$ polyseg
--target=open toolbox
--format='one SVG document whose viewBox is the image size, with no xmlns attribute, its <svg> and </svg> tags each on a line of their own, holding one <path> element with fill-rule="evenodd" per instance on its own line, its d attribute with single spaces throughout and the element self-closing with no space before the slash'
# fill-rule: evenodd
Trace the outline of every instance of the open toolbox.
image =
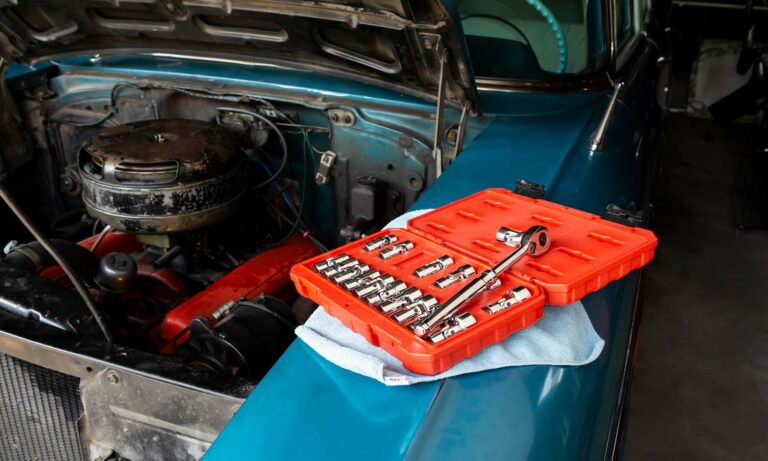
<svg viewBox="0 0 768 461">
<path fill-rule="evenodd" d="M 290 274 L 300 294 L 324 306 L 327 312 L 374 345 L 381 347 L 402 361 L 407 369 L 420 374 L 435 374 L 534 323 L 542 316 L 544 304 L 563 305 L 571 303 L 646 264 L 652 259 L 657 240 L 651 231 L 606 221 L 597 216 L 550 202 L 524 197 L 503 189 L 488 189 L 409 220 L 406 229 L 385 230 L 295 265 Z M 461 313 L 472 320 L 454 333 L 434 340 L 416 335 L 408 326 L 413 324 L 412 311 L 424 314 L 426 298 L 439 307 L 467 283 L 508 256 L 515 249 L 495 238 L 500 227 L 521 231 L 537 225 L 547 227 L 550 241 L 549 250 L 539 256 L 526 255 L 498 277 L 498 281 L 462 307 Z M 376 280 L 359 278 L 366 273 L 376 275 L 377 270 L 384 283 L 358 283 Z M 490 309 L 497 301 L 514 298 L 502 308 Z M 382 260 L 381 252 L 393 253 L 391 257 Z M 463 270 L 466 277 L 449 277 Z"/>
</svg>

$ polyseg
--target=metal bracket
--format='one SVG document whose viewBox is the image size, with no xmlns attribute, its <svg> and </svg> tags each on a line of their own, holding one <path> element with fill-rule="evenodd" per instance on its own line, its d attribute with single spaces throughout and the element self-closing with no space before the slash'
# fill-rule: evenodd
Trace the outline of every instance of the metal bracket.
<svg viewBox="0 0 768 461">
<path fill-rule="evenodd" d="M 345 127 L 353 126 L 355 123 L 355 116 L 353 112 L 348 110 L 340 109 L 328 109 L 328 115 L 329 119 L 333 124 Z"/>
<path fill-rule="evenodd" d="M 334 152 L 329 150 L 322 153 L 319 164 L 318 169 L 315 176 L 315 180 L 316 184 L 320 185 L 324 185 L 330 181 L 331 171 L 337 157 L 337 154 Z"/>
</svg>

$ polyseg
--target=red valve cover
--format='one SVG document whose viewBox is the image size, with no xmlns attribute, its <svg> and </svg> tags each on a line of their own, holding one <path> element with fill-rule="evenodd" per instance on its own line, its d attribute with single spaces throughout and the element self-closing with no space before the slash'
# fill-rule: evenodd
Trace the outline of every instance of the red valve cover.
<svg viewBox="0 0 768 461">
<path fill-rule="evenodd" d="M 290 285 L 289 271 L 293 265 L 316 254 L 318 249 L 308 240 L 299 236 L 294 236 L 281 246 L 263 252 L 255 256 L 202 291 L 193 296 L 169 312 L 154 332 L 155 337 L 162 343 L 169 341 L 189 325 L 192 320 L 200 316 L 210 317 L 213 312 L 227 302 L 236 300 L 242 296 L 250 299 L 264 293 L 279 297 L 286 295 Z"/>
</svg>

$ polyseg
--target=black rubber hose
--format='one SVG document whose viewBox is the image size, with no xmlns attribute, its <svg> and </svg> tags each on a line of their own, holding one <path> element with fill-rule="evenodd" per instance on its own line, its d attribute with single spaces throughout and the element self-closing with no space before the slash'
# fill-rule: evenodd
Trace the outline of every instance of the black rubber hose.
<svg viewBox="0 0 768 461">
<path fill-rule="evenodd" d="M 53 257 L 47 252 L 39 242 L 32 242 L 16 247 L 2 260 L 2 264 L 36 273 L 57 264 Z M 51 239 L 51 243 L 72 266 L 79 275 L 89 282 L 93 282 L 99 262 L 99 258 L 85 248 L 74 242 L 57 239 Z"/>
</svg>

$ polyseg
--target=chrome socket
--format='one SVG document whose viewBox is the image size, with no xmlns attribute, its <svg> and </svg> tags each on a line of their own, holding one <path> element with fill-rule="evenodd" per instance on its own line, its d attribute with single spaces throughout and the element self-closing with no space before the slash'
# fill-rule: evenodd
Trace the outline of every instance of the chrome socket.
<svg viewBox="0 0 768 461">
<path fill-rule="evenodd" d="M 416 287 L 410 287 L 395 299 L 384 303 L 380 306 L 380 310 L 386 314 L 390 314 L 399 310 L 414 302 L 417 299 L 422 296 L 422 292 Z"/>
<path fill-rule="evenodd" d="M 453 258 L 447 255 L 444 255 L 431 262 L 416 269 L 412 274 L 419 278 L 424 278 L 428 276 L 436 273 L 455 263 L 454 262 Z"/>
<path fill-rule="evenodd" d="M 387 260 L 404 253 L 408 252 L 414 248 L 414 244 L 410 240 L 406 240 L 383 250 L 379 253 L 379 257 L 383 260 Z"/>
<path fill-rule="evenodd" d="M 344 262 L 350 259 L 350 256 L 346 254 L 340 254 L 340 255 L 326 259 L 326 260 L 316 263 L 314 267 L 315 271 L 321 272 L 327 269 L 336 265 Z"/>
<path fill-rule="evenodd" d="M 477 323 L 477 321 L 473 315 L 467 311 L 447 320 L 445 327 L 439 331 L 429 336 L 430 341 L 434 343 L 438 343 L 449 338 L 458 333 L 467 329 Z"/>
<path fill-rule="evenodd" d="M 377 269 L 370 269 L 362 273 L 358 278 L 356 278 L 343 282 L 342 285 L 344 288 L 350 291 L 354 290 L 356 288 L 366 285 L 382 275 Z"/>
<path fill-rule="evenodd" d="M 391 283 L 395 282 L 395 278 L 389 274 L 384 274 L 374 279 L 369 283 L 365 285 L 354 290 L 355 295 L 360 298 L 364 298 L 368 296 L 384 289 Z"/>
<path fill-rule="evenodd" d="M 408 287 L 403 281 L 397 281 L 387 286 L 385 289 L 370 295 L 365 298 L 366 302 L 371 305 L 376 306 L 396 297 L 405 291 Z"/>
<path fill-rule="evenodd" d="M 468 264 L 461 266 L 454 271 L 447 275 L 439 279 L 434 282 L 434 286 L 443 289 L 456 283 L 460 281 L 465 280 L 472 275 L 476 273 L 476 271 L 474 267 Z"/>
<path fill-rule="evenodd" d="M 344 282 L 359 276 L 369 270 L 371 269 L 366 263 L 360 263 L 334 276 L 333 277 L 333 281 L 338 284 L 340 284 Z"/>
<path fill-rule="evenodd" d="M 413 303 L 405 307 L 405 309 L 398 312 L 391 317 L 399 323 L 404 324 L 415 319 L 422 317 L 432 312 L 438 304 L 436 298 L 431 295 L 425 295 L 417 300 Z"/>
<path fill-rule="evenodd" d="M 335 264 L 335 265 L 324 270 L 322 273 L 326 278 L 331 278 L 336 275 L 341 273 L 361 263 L 353 258 L 348 259 L 343 262 Z"/>
<path fill-rule="evenodd" d="M 495 314 L 502 311 L 531 297 L 532 295 L 528 289 L 522 286 L 518 286 L 518 287 L 508 290 L 504 297 L 482 308 L 489 314 Z"/>
<path fill-rule="evenodd" d="M 522 239 L 525 233 L 526 232 L 522 232 L 516 231 L 506 227 L 500 227 L 496 233 L 496 240 L 504 243 L 509 246 L 516 247 L 520 246 L 522 243 Z"/>
<path fill-rule="evenodd" d="M 382 248 L 394 243 L 398 240 L 397 236 L 391 234 L 379 237 L 366 243 L 362 248 L 367 252 L 371 252 Z"/>
</svg>

